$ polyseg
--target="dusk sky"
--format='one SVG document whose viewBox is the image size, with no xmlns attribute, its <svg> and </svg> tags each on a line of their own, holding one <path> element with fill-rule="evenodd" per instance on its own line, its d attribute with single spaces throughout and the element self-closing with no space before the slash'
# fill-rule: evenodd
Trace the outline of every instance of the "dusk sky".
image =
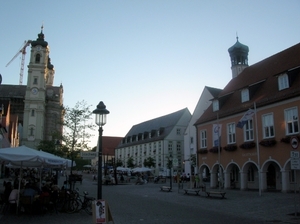
<svg viewBox="0 0 300 224">
<path fill-rule="evenodd" d="M 14 0 L 6 1 L 2 0 L 0 4 L 0 73 L 3 79 L 2 84 L 19 85 L 21 54 L 7 67 L 5 67 L 22 46 L 25 40 L 35 40 L 43 23 L 45 38 L 50 47 L 50 57 L 55 69 L 54 85 L 58 86 L 62 83 L 64 90 L 64 105 L 73 108 L 77 102 L 84 100 L 94 109 L 100 101 L 104 102 L 110 112 L 102 135 L 124 137 L 133 125 L 180 110 L 187 107 L 192 114 L 205 86 L 224 88 L 231 78 L 231 67 L 228 48 L 235 44 L 237 35 L 240 42 L 249 47 L 249 66 L 294 45 L 299 43 L 300 0 L 253 0 L 249 1 L 233 0 L 226 1 L 192 0 L 97 0 L 82 1 L 78 0 L 51 1 L 37 0 L 24 1 Z M 26 86 L 30 50 L 28 46 L 26 56 L 23 83 Z M 96 145 L 98 133 L 95 129 L 91 145 Z"/>
</svg>

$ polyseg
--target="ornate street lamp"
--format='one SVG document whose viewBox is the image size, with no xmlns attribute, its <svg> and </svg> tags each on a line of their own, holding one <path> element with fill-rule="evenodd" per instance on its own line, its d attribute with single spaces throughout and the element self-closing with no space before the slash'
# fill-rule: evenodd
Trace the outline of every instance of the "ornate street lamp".
<svg viewBox="0 0 300 224">
<path fill-rule="evenodd" d="M 102 101 L 100 101 L 100 102 L 97 106 L 97 107 L 93 112 L 95 115 L 95 122 L 99 127 L 98 146 L 98 186 L 97 197 L 98 199 L 102 199 L 102 135 L 103 131 L 102 126 L 104 126 L 106 123 L 106 115 L 110 113 L 109 112 L 106 108 L 106 107 Z"/>
</svg>

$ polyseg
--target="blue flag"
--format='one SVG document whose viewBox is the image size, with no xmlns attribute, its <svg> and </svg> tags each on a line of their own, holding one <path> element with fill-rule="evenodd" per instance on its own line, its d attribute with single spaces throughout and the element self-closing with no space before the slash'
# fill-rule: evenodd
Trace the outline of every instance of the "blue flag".
<svg viewBox="0 0 300 224">
<path fill-rule="evenodd" d="M 243 116 L 239 121 L 236 126 L 236 127 L 240 128 L 244 128 L 243 127 L 247 121 L 251 119 L 253 116 L 255 112 L 253 109 L 249 109 Z"/>
</svg>

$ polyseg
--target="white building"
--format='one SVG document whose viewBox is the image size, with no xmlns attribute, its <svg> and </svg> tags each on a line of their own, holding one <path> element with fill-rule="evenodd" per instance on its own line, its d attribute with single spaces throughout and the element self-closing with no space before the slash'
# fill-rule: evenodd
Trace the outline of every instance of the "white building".
<svg viewBox="0 0 300 224">
<path fill-rule="evenodd" d="M 183 157 L 184 134 L 187 126 L 191 118 L 191 114 L 187 108 L 185 108 L 176 112 L 141 123 L 133 126 L 129 131 L 115 151 L 116 160 L 121 160 L 127 168 L 127 162 L 129 158 L 133 159 L 135 166 L 140 167 L 144 167 L 144 160 L 150 158 L 154 159 L 155 167 L 151 167 L 154 175 L 167 175 L 167 162 L 172 156 L 173 164 L 173 170 L 176 174 L 177 171 L 182 171 Z"/>
<path fill-rule="evenodd" d="M 197 147 L 196 140 L 197 140 L 195 123 L 203 113 L 211 104 L 211 99 L 218 95 L 221 90 L 216 88 L 210 87 L 205 86 L 196 106 L 186 130 L 184 134 L 184 172 L 192 174 L 193 173 L 197 173 L 196 170 L 196 164 L 197 164 L 195 160 L 197 157 L 196 155 L 197 151 Z"/>
</svg>

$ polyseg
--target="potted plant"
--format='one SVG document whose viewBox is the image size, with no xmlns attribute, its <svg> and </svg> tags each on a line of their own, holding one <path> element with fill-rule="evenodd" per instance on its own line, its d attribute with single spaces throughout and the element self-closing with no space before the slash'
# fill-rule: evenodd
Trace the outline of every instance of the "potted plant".
<svg viewBox="0 0 300 224">
<path fill-rule="evenodd" d="M 235 144 L 230 144 L 224 147 L 225 152 L 226 151 L 233 151 L 237 150 L 237 145 Z"/>
<path fill-rule="evenodd" d="M 239 146 L 240 148 L 245 149 L 251 149 L 255 147 L 256 146 L 255 142 L 251 142 L 253 141 L 249 142 L 245 142 Z"/>
<path fill-rule="evenodd" d="M 259 145 L 260 144 L 261 146 L 268 147 L 272 147 L 273 146 L 278 142 L 274 139 L 267 139 L 260 141 Z"/>
</svg>

